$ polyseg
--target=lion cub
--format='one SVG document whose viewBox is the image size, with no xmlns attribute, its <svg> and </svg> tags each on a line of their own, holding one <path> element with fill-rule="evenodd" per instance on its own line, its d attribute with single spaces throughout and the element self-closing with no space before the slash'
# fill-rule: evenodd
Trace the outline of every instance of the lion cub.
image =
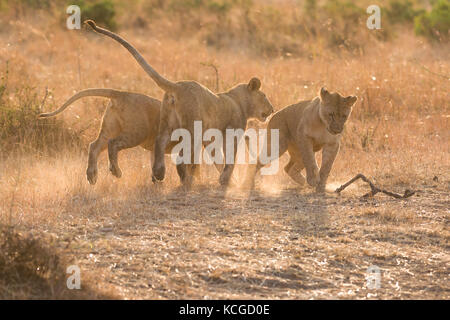
<svg viewBox="0 0 450 320">
<path fill-rule="evenodd" d="M 107 148 L 108 152 L 111 173 L 118 178 L 122 177 L 122 173 L 118 163 L 118 154 L 121 150 L 135 147 L 139 145 L 145 149 L 153 152 L 159 124 L 160 116 L 161 101 L 142 94 L 111 89 L 94 88 L 83 90 L 77 93 L 64 103 L 60 108 L 53 112 L 45 113 L 39 115 L 40 118 L 52 117 L 64 111 L 66 108 L 77 100 L 88 96 L 109 98 L 110 101 L 103 117 L 100 131 L 96 140 L 89 145 L 88 167 L 86 171 L 88 182 L 93 185 L 97 182 L 98 171 L 97 166 L 97 160 L 100 153 Z M 170 143 L 165 151 L 169 154 L 174 143 Z M 168 116 L 176 117 L 173 112 Z"/>
<path fill-rule="evenodd" d="M 181 128 L 188 130 L 191 136 L 195 137 L 194 128 L 195 121 L 201 121 L 203 130 L 213 129 L 220 130 L 224 136 L 227 129 L 246 129 L 248 119 L 254 118 L 264 122 L 273 112 L 273 107 L 269 100 L 261 90 L 261 81 L 257 78 L 253 78 L 247 83 L 240 84 L 225 92 L 216 94 L 196 81 L 181 81 L 175 82 L 168 80 L 151 67 L 137 50 L 128 42 L 118 35 L 106 29 L 97 27 L 93 20 L 84 21 L 95 31 L 111 38 L 118 42 L 128 50 L 144 70 L 165 93 L 163 98 L 161 110 L 174 110 L 177 117 L 175 124 Z M 153 178 L 160 181 L 164 179 L 165 173 L 164 152 L 170 139 L 170 134 L 174 127 L 170 122 L 162 118 L 160 124 L 155 147 L 155 159 L 153 167 Z M 194 152 L 192 148 L 190 163 L 176 169 L 183 169 L 178 171 L 184 186 L 189 189 L 199 165 L 194 162 Z M 226 186 L 230 183 L 235 163 L 225 163 L 222 170 L 219 181 L 221 185 Z M 236 146 L 231 150 L 233 160 L 236 156 L 237 150 Z M 225 160 L 230 158 L 225 154 L 231 151 L 224 150 Z M 216 168 L 222 167 L 216 164 Z"/>
<path fill-rule="evenodd" d="M 354 96 L 344 97 L 336 92 L 331 93 L 323 87 L 320 92 L 320 96 L 310 101 L 303 101 L 285 108 L 275 113 L 268 123 L 268 128 L 267 150 L 271 150 L 271 142 L 270 129 L 279 129 L 279 156 L 288 151 L 291 159 L 284 169 L 287 174 L 296 182 L 302 185 L 306 182 L 301 172 L 306 167 L 307 182 L 319 192 L 324 192 L 328 176 L 339 150 L 342 130 L 358 97 Z M 263 165 L 259 163 L 249 168 L 245 182 L 248 187 L 253 188 L 255 174 Z M 322 164 L 319 170 L 315 157 L 315 152 L 322 150 Z"/>
</svg>

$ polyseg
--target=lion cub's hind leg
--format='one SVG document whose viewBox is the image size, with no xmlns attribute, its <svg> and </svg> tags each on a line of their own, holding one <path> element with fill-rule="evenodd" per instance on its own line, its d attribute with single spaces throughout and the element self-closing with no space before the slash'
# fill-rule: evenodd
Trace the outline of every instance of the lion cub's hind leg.
<svg viewBox="0 0 450 320">
<path fill-rule="evenodd" d="M 147 136 L 147 132 L 140 132 L 134 131 L 132 132 L 123 132 L 113 139 L 108 141 L 108 153 L 110 165 L 109 168 L 112 174 L 118 178 L 122 177 L 122 172 L 118 164 L 118 152 L 124 149 L 131 148 L 135 147 L 141 144 L 146 140 Z"/>
<path fill-rule="evenodd" d="M 98 172 L 98 168 L 97 163 L 98 157 L 101 152 L 106 149 L 108 141 L 108 137 L 100 133 L 97 139 L 91 143 L 89 147 L 88 166 L 86 172 L 88 182 L 92 185 L 96 184 L 97 180 Z"/>
<path fill-rule="evenodd" d="M 305 184 L 306 180 L 304 176 L 301 172 L 304 168 L 304 165 L 300 154 L 298 150 L 292 145 L 290 145 L 288 149 L 289 154 L 290 156 L 290 160 L 288 164 L 284 167 L 284 170 L 292 180 L 302 186 Z"/>
<path fill-rule="evenodd" d="M 300 164 L 291 160 L 290 160 L 288 164 L 285 166 L 284 170 L 292 180 L 302 186 L 305 184 L 306 180 L 301 171 L 302 170 L 304 169 L 303 164 Z"/>
<path fill-rule="evenodd" d="M 97 161 L 98 163 L 98 157 L 102 151 L 104 151 L 108 145 L 108 140 L 117 136 L 120 132 L 120 128 L 118 120 L 114 114 L 108 107 L 103 118 L 100 131 L 98 136 L 96 140 L 91 143 L 89 147 L 88 166 L 86 171 L 87 179 L 92 186 L 97 182 L 98 170 Z"/>
</svg>

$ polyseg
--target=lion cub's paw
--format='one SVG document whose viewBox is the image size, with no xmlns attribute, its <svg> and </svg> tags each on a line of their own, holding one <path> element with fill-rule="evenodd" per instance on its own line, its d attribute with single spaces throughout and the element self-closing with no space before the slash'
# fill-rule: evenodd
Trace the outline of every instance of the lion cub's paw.
<svg viewBox="0 0 450 320">
<path fill-rule="evenodd" d="M 246 180 L 248 181 L 244 181 L 240 186 L 240 189 L 245 191 L 246 190 L 250 190 L 250 191 L 255 189 L 255 183 L 253 179 L 253 181 L 251 180 Z"/>
<path fill-rule="evenodd" d="M 317 187 L 320 181 L 319 175 L 317 174 L 313 174 L 315 175 L 307 175 L 307 180 L 308 184 L 312 187 Z"/>
<path fill-rule="evenodd" d="M 302 173 L 294 166 L 293 166 L 287 171 L 286 172 L 291 179 L 301 186 L 302 186 L 305 184 L 306 180 Z"/>
<path fill-rule="evenodd" d="M 98 172 L 97 169 L 88 168 L 86 172 L 88 182 L 92 185 L 95 185 L 97 181 Z"/>
<path fill-rule="evenodd" d="M 115 177 L 120 178 L 121 178 L 122 174 L 122 172 L 120 168 L 116 166 L 112 165 L 110 165 L 110 171 Z"/>
<path fill-rule="evenodd" d="M 324 194 L 326 190 L 325 189 L 325 184 L 318 184 L 315 189 L 315 192 L 320 194 Z"/>
<path fill-rule="evenodd" d="M 222 173 L 220 176 L 219 181 L 220 185 L 224 187 L 228 187 L 230 185 L 231 181 L 231 177 L 230 175 L 226 173 Z"/>
</svg>

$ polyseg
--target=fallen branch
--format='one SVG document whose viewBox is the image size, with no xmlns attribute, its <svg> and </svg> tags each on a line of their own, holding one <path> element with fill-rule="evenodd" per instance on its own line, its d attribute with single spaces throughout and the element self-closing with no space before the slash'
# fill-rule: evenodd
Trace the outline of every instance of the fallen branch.
<svg viewBox="0 0 450 320">
<path fill-rule="evenodd" d="M 369 184 L 371 191 L 362 196 L 362 198 L 365 198 L 372 197 L 376 194 L 380 192 L 393 197 L 397 199 L 405 199 L 410 197 L 415 194 L 415 191 L 408 190 L 410 189 L 405 190 L 404 194 L 402 195 L 381 189 L 377 187 L 367 178 L 362 174 L 357 174 L 356 176 L 335 190 L 336 193 L 340 193 L 342 191 L 350 185 L 359 179 L 360 179 Z"/>
</svg>

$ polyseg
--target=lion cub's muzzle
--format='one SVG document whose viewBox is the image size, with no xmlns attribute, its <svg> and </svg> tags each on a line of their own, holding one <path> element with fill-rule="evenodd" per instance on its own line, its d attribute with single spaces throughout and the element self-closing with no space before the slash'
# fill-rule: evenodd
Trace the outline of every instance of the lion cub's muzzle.
<svg viewBox="0 0 450 320">
<path fill-rule="evenodd" d="M 333 135 L 337 135 L 342 133 L 343 132 L 343 128 L 338 128 L 331 126 L 330 126 L 326 129 Z"/>
<path fill-rule="evenodd" d="M 272 111 L 266 112 L 261 113 L 261 119 L 263 119 L 263 122 L 267 120 L 267 118 L 273 113 L 273 109 Z"/>
<path fill-rule="evenodd" d="M 265 118 L 269 117 L 271 113 L 262 113 L 262 117 Z"/>
</svg>

